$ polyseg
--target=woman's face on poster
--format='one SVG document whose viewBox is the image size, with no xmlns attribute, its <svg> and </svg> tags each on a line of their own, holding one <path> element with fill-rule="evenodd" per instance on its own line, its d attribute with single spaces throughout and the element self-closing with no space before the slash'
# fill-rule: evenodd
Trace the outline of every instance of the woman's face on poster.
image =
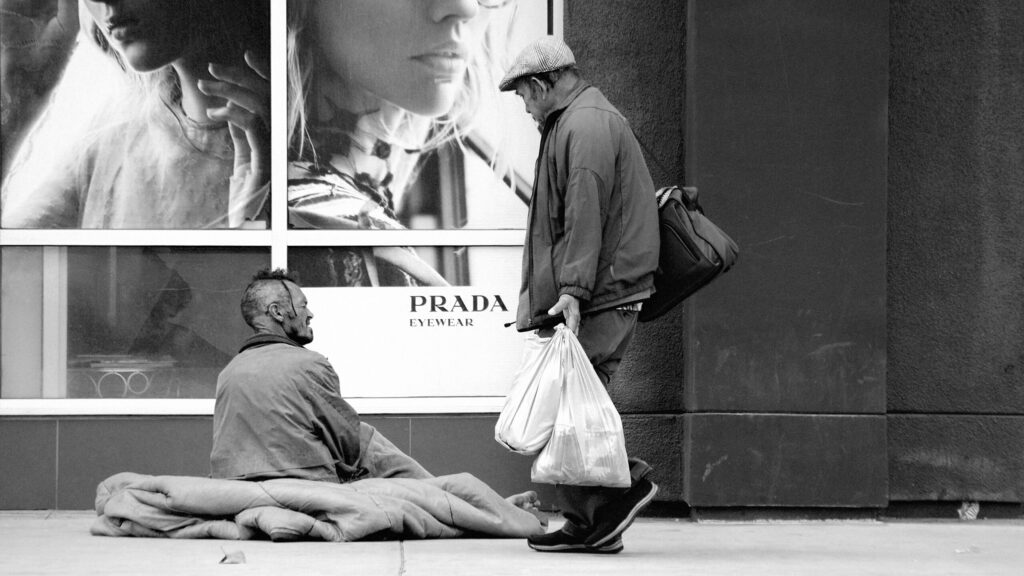
<svg viewBox="0 0 1024 576">
<path fill-rule="evenodd" d="M 476 0 L 316 0 L 312 15 L 319 47 L 332 71 L 349 84 L 363 89 L 380 98 L 416 114 L 432 117 L 443 115 L 449 111 L 464 86 L 468 67 L 481 42 L 489 11 L 481 8 Z"/>
<path fill-rule="evenodd" d="M 167 65 L 184 56 L 189 46 L 189 30 L 195 28 L 196 23 L 190 21 L 195 12 L 192 0 L 84 0 L 85 7 L 113 49 L 119 53 L 125 64 L 137 72 L 149 72 Z"/>
</svg>

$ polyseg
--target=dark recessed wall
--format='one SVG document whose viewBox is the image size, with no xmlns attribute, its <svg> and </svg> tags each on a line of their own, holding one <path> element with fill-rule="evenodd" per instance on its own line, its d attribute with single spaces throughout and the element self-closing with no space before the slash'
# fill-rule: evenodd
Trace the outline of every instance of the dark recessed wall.
<svg viewBox="0 0 1024 576">
<path fill-rule="evenodd" d="M 888 13 L 885 1 L 751 0 L 691 0 L 689 17 L 687 84 L 687 183 L 697 186 L 707 215 L 735 239 L 741 252 L 735 268 L 687 301 L 689 366 L 686 388 L 685 499 L 690 506 L 883 507 L 887 496 L 885 395 L 886 121 L 888 73 Z"/>
<path fill-rule="evenodd" d="M 1024 414 L 1024 115 L 1024 4 L 1016 0 L 957 1 L 953 0 L 897 0 L 891 3 L 891 27 L 889 265 L 890 411 Z"/>
<path fill-rule="evenodd" d="M 889 196 L 888 306 L 891 499 L 1024 501 L 1024 193 L 1024 4 L 1016 0 L 894 0 L 890 5 Z"/>
</svg>

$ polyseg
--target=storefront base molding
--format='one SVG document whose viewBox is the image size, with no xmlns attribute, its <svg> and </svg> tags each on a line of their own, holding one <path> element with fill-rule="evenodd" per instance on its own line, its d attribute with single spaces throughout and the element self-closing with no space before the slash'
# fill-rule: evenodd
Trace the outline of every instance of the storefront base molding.
<svg viewBox="0 0 1024 576">
<path fill-rule="evenodd" d="M 654 478 L 662 490 L 645 514 L 706 520 L 895 518 L 900 517 L 957 517 L 964 502 L 978 502 L 978 518 L 1022 518 L 1020 436 L 1024 426 L 1020 417 L 925 415 L 853 416 L 776 414 L 628 414 L 623 416 L 629 453 L 645 459 L 655 467 Z M 73 417 L 0 417 L 0 510 L 58 509 L 73 510 L 92 509 L 96 484 L 113 473 L 126 472 L 207 476 L 213 419 L 208 416 Z M 365 419 L 436 474 L 470 471 L 504 494 L 537 489 L 546 508 L 554 506 L 552 487 L 529 482 L 532 458 L 507 452 L 492 439 L 496 414 L 372 415 Z M 907 455 L 929 453 L 929 445 L 940 445 L 949 457 L 924 461 Z M 944 463 L 960 463 L 953 477 Z M 1004 441 L 988 442 L 994 430 Z"/>
<path fill-rule="evenodd" d="M 888 419 L 888 446 L 890 477 L 890 499 L 904 501 L 953 501 L 1022 503 L 1024 497 L 1024 415 L 962 414 L 889 414 Z"/>
<path fill-rule="evenodd" d="M 116 472 L 208 476 L 213 422 L 211 416 L 61 417 L 0 417 L 0 510 L 58 509 L 80 510 L 93 508 L 96 485 Z M 436 475 L 470 471 L 504 495 L 536 489 L 545 507 L 553 506 L 553 486 L 530 483 L 530 468 L 534 458 L 511 453 L 493 440 L 496 415 L 447 414 L 443 415 L 368 416 L 364 419 Z M 630 451 L 649 461 L 656 469 L 656 480 L 662 488 L 658 500 L 669 501 L 681 498 L 681 469 L 682 416 L 660 415 L 624 415 L 623 419 Z"/>
<path fill-rule="evenodd" d="M 713 508 L 743 506 L 766 507 L 826 507 L 881 508 L 887 504 L 886 419 L 884 415 L 762 414 L 755 413 L 701 413 L 685 415 L 684 469 L 685 501 L 691 506 Z"/>
</svg>

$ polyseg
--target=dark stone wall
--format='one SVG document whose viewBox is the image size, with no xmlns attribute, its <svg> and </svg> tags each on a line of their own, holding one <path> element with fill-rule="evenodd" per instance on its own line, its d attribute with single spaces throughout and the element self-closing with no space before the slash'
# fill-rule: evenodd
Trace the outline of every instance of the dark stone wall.
<svg viewBox="0 0 1024 576">
<path fill-rule="evenodd" d="M 706 214 L 738 241 L 740 252 L 735 268 L 692 299 L 695 380 L 687 391 L 687 409 L 727 411 L 880 414 L 885 408 L 886 111 L 888 62 L 886 2 L 874 0 L 813 1 L 695 0 L 694 66 L 688 71 L 695 121 L 687 135 L 691 158 L 686 180 L 699 189 Z"/>
<path fill-rule="evenodd" d="M 686 449 L 684 459 L 685 501 L 694 507 L 836 507 L 840 508 L 881 507 L 886 503 L 887 468 L 884 453 L 886 431 L 884 415 L 853 417 L 846 415 L 759 414 L 709 414 L 685 415 Z"/>
<path fill-rule="evenodd" d="M 777 507 L 883 507 L 887 500 L 885 392 L 886 302 L 886 122 L 888 75 L 888 7 L 884 1 L 750 0 L 691 0 L 688 42 L 687 91 L 691 122 L 687 127 L 687 182 L 698 187 L 706 213 L 739 243 L 740 254 L 735 268 L 687 301 L 689 358 L 685 392 L 685 501 L 692 507 L 754 506 Z"/>
<path fill-rule="evenodd" d="M 645 0 L 641 6 L 632 2 L 595 2 L 591 0 L 566 0 L 564 7 L 564 39 L 573 51 L 583 76 L 602 91 L 630 122 L 645 151 L 645 156 L 656 186 L 683 183 L 684 145 L 684 95 L 686 3 L 673 0 Z M 640 325 L 618 374 L 610 385 L 610 392 L 621 413 L 675 413 L 681 411 L 684 370 L 684 325 L 681 306 L 658 321 Z M 635 426 L 630 432 L 637 443 L 650 444 L 655 431 Z"/>
<path fill-rule="evenodd" d="M 1024 502 L 1024 428 L 1021 416 L 985 415 L 889 414 L 888 429 L 890 444 L 890 479 L 889 500 L 902 502 L 923 501 L 945 501 Z"/>
<path fill-rule="evenodd" d="M 890 5 L 888 327 L 891 496 L 893 500 L 962 499 L 1016 501 L 1024 499 L 1024 169 L 1024 5 L 1019 0 L 893 0 Z"/>
<path fill-rule="evenodd" d="M 893 411 L 1022 414 L 1024 406 L 1024 112 L 1024 4 L 1016 0 L 988 0 L 967 3 L 954 0 L 897 0 L 891 4 L 890 169 L 889 317 L 890 365 L 889 409 Z"/>
</svg>

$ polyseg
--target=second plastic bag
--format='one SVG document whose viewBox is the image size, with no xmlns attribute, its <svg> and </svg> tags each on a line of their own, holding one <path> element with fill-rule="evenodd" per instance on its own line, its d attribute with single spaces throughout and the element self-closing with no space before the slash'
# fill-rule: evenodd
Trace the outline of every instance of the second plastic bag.
<svg viewBox="0 0 1024 576">
<path fill-rule="evenodd" d="M 531 474 L 532 482 L 589 486 L 630 487 L 630 477 L 621 419 L 603 385 L 574 334 L 562 324 L 556 329 L 555 338 L 561 338 L 564 344 L 561 348 L 561 365 L 563 377 L 558 406 L 553 429 L 547 444 L 534 462 Z"/>
</svg>

